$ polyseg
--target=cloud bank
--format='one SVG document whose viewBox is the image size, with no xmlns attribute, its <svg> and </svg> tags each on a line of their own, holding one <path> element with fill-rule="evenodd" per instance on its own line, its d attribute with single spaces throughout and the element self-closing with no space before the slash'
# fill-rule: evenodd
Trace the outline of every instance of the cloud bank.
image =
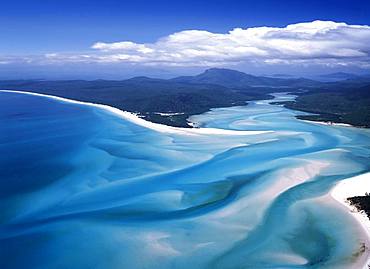
<svg viewBox="0 0 370 269">
<path fill-rule="evenodd" d="M 121 61 L 154 65 L 173 65 L 188 66 L 217 65 L 246 62 L 253 62 L 269 64 L 281 63 L 292 64 L 313 64 L 344 65 L 353 64 L 365 67 L 369 65 L 370 41 L 370 26 L 351 25 L 329 21 L 315 21 L 305 23 L 291 24 L 284 28 L 268 27 L 258 27 L 243 29 L 237 28 L 225 34 L 220 34 L 197 30 L 181 31 L 160 39 L 154 43 L 140 44 L 129 41 L 110 43 L 99 42 L 91 46 L 105 55 L 100 59 L 110 61 Z"/>
<path fill-rule="evenodd" d="M 268 64 L 309 65 L 354 66 L 362 68 L 370 68 L 370 26 L 364 25 L 351 25 L 329 21 L 314 21 L 302 23 L 292 24 L 282 28 L 270 27 L 236 28 L 227 33 L 215 33 L 199 30 L 190 30 L 177 32 L 151 43 L 136 43 L 132 41 L 126 41 L 110 43 L 98 42 L 92 45 L 89 51 L 83 54 L 74 53 L 68 54 L 51 53 L 40 57 L 36 57 L 35 61 L 47 63 L 68 62 L 109 63 L 123 63 L 150 66 L 215 66 L 245 64 Z M 8 62 L 9 58 L 2 60 Z"/>
</svg>

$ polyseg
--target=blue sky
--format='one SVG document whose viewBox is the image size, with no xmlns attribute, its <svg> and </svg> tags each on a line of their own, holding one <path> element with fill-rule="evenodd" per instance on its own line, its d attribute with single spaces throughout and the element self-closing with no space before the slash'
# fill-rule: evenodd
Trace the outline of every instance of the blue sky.
<svg viewBox="0 0 370 269">
<path fill-rule="evenodd" d="M 118 62 L 103 65 L 89 62 L 87 70 L 84 63 L 70 61 L 66 63 L 62 61 L 62 56 L 50 62 L 35 60 L 33 58 L 42 57 L 46 54 L 77 55 L 95 52 L 91 47 L 98 42 L 109 44 L 126 41 L 136 44 L 154 44 L 159 39 L 187 30 L 204 30 L 208 32 L 225 34 L 234 29 L 266 26 L 283 28 L 287 25 L 318 20 L 326 21 L 343 22 L 349 25 L 370 25 L 370 1 L 345 1 L 341 0 L 317 1 L 268 1 L 264 0 L 254 1 L 150 1 L 67 1 L 13 1 L 0 1 L 0 55 L 3 59 L 0 71 L 4 74 L 9 70 L 16 71 L 20 64 L 18 58 L 26 57 L 33 60 L 28 62 L 28 69 L 24 67 L 22 75 L 26 76 L 29 69 L 42 70 L 45 66 L 58 69 L 62 63 L 66 70 L 79 70 L 83 68 L 92 74 L 99 76 L 98 68 L 107 74 L 112 73 L 115 65 L 119 65 L 121 71 L 125 74 L 125 68 L 132 70 L 132 62 L 128 68 L 124 58 Z M 139 65 L 135 63 L 135 70 L 158 73 L 158 70 L 170 70 L 163 73 L 173 74 L 184 71 L 197 71 L 204 68 L 197 64 L 184 66 L 180 65 L 172 66 L 143 66 L 141 61 Z M 276 71 L 259 66 L 259 73 Z M 354 63 L 349 70 L 365 69 L 362 65 L 358 67 Z M 238 64 L 237 69 L 243 69 L 249 62 Z M 308 70 L 306 65 L 301 65 L 303 73 Z M 288 71 L 292 65 L 286 66 Z M 270 56 L 272 61 L 274 56 Z"/>
</svg>

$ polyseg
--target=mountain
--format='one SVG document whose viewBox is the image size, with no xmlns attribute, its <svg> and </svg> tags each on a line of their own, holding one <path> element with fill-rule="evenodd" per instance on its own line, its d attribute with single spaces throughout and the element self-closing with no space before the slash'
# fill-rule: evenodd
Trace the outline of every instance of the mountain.
<svg viewBox="0 0 370 269">
<path fill-rule="evenodd" d="M 276 78 L 260 76 L 256 76 L 248 74 L 242 72 L 229 69 L 217 68 L 211 68 L 200 74 L 195 76 L 186 76 L 178 77 L 171 80 L 173 81 L 187 83 L 197 83 L 212 84 L 221 85 L 226 87 L 237 88 L 259 87 L 263 86 L 276 87 L 294 87 L 313 86 L 318 84 L 319 82 L 303 78 L 293 79 Z"/>
<path fill-rule="evenodd" d="M 335 81 L 351 79 L 357 79 L 361 77 L 361 76 L 355 74 L 342 72 L 337 72 L 333 73 L 325 74 L 318 76 L 318 79 L 328 81 Z"/>
<path fill-rule="evenodd" d="M 0 89 L 5 89 L 22 91 L 29 91 L 69 98 L 77 100 L 109 105 L 124 110 L 138 113 L 144 118 L 150 121 L 175 126 L 187 127 L 187 118 L 192 115 L 205 112 L 212 108 L 240 105 L 246 105 L 247 101 L 272 98 L 271 93 L 282 91 L 294 92 L 299 96 L 296 101 L 284 104 L 291 108 L 321 114 L 317 116 L 306 116 L 312 120 L 336 121 L 348 123 L 358 126 L 370 127 L 370 78 L 364 77 L 324 83 L 302 78 L 298 79 L 289 79 L 255 76 L 241 72 L 228 69 L 212 68 L 198 75 L 181 77 L 168 80 L 140 76 L 125 80 L 95 80 L 91 81 L 81 80 L 63 80 L 57 81 L 35 80 L 24 80 L 0 81 Z"/>
<path fill-rule="evenodd" d="M 298 96 L 294 102 L 287 102 L 285 106 L 292 109 L 313 113 L 315 115 L 309 115 L 297 116 L 301 119 L 346 123 L 356 126 L 370 128 L 370 84 L 362 86 L 362 83 L 350 84 L 344 81 L 345 82 L 337 82 L 334 87 L 321 89 L 315 88 L 314 90 L 303 93 Z"/>
<path fill-rule="evenodd" d="M 278 73 L 280 74 L 265 75 L 263 75 L 267 77 L 280 78 L 294 78 L 295 76 L 289 74 L 285 74 L 281 73 L 283 74 Z"/>
<path fill-rule="evenodd" d="M 7 81 L 0 81 L 0 88 L 6 90 L 30 91 L 38 93 L 46 94 L 68 98 L 76 100 L 109 105 L 124 110 L 138 113 L 146 119 L 155 122 L 175 126 L 184 127 L 188 127 L 186 119 L 191 115 L 202 113 L 207 111 L 212 108 L 239 105 L 246 105 L 246 101 L 271 98 L 266 92 L 257 90 L 251 91 L 233 89 L 220 85 L 216 85 L 204 83 L 194 84 L 161 79 L 154 79 L 146 77 L 135 77 L 130 79 L 118 81 L 106 80 L 97 80 L 91 81 L 77 80 L 55 81 L 35 81 L 31 80 Z M 158 112 L 165 113 L 180 113 L 179 115 L 173 116 L 161 116 Z"/>
<path fill-rule="evenodd" d="M 222 85 L 228 87 L 237 87 L 241 85 L 244 86 L 251 86 L 260 84 L 260 80 L 256 77 L 252 75 L 246 74 L 245 73 L 233 70 L 216 68 L 212 68 L 207 70 L 199 75 L 191 76 L 179 77 L 172 80 L 177 82 L 196 83 L 201 83 Z"/>
</svg>

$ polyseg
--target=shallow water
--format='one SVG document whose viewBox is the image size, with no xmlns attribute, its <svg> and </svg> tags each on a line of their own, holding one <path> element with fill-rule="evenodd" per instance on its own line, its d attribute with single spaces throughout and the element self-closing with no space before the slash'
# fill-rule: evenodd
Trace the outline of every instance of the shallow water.
<svg viewBox="0 0 370 269">
<path fill-rule="evenodd" d="M 248 106 L 215 109 L 204 114 L 190 118 L 200 126 L 235 130 L 274 131 L 253 135 L 228 135 L 163 133 L 138 125 L 108 111 L 92 106 L 63 102 L 44 97 L 1 92 L 0 100 L 0 268 L 190 268 L 349 268 L 362 254 L 360 250 L 365 239 L 358 223 L 327 195 L 331 187 L 338 181 L 370 170 L 370 132 L 364 129 L 321 125 L 298 120 L 293 116 L 304 113 L 269 104 L 272 100 L 251 102 Z M 295 97 L 287 94 L 277 94 L 274 101 L 291 100 Z"/>
</svg>

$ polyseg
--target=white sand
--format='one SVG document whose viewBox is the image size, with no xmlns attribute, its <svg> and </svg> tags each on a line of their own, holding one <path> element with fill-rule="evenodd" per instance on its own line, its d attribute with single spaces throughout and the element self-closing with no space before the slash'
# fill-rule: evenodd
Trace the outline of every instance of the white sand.
<svg viewBox="0 0 370 269">
<path fill-rule="evenodd" d="M 308 160 L 302 165 L 295 167 L 291 167 L 282 170 L 275 174 L 276 180 L 268 181 L 268 185 L 260 191 L 253 194 L 254 195 L 249 195 L 235 202 L 229 206 L 219 210 L 214 213 L 215 219 L 222 219 L 234 215 L 240 214 L 241 210 L 249 204 L 258 204 L 259 210 L 255 212 L 258 216 L 257 223 L 261 217 L 262 218 L 268 205 L 278 197 L 282 193 L 293 187 L 309 180 L 319 174 L 324 169 L 329 166 L 328 162 Z"/>
<path fill-rule="evenodd" d="M 366 173 L 361 175 L 346 179 L 338 183 L 331 191 L 331 196 L 336 200 L 346 207 L 349 213 L 352 214 L 363 228 L 368 238 L 367 242 L 370 242 L 370 220 L 364 212 L 360 212 L 356 210 L 354 206 L 351 206 L 347 200 L 347 198 L 355 196 L 364 196 L 366 192 L 370 192 L 370 173 Z M 368 250 L 367 261 L 370 266 L 370 255 Z M 362 269 L 369 268 L 365 264 Z"/>
<path fill-rule="evenodd" d="M 186 114 L 183 112 L 169 113 L 155 112 L 153 113 L 161 116 L 173 116 Z"/>
<path fill-rule="evenodd" d="M 11 92 L 38 96 L 50 98 L 64 102 L 86 105 L 97 107 L 110 112 L 136 124 L 159 132 L 192 135 L 254 135 L 272 132 L 273 131 L 241 131 L 210 128 L 178 128 L 150 122 L 140 118 L 136 115 L 126 111 L 122 111 L 116 108 L 105 105 L 83 102 L 55 96 L 30 92 L 7 90 L 0 90 L 0 92 Z M 353 214 L 353 215 L 362 227 L 370 241 L 370 222 L 366 215 L 366 214 L 356 211 L 352 205 L 351 207 L 347 201 L 347 197 L 359 196 L 363 196 L 366 192 L 370 192 L 370 173 L 366 173 L 352 178 L 349 178 L 340 182 L 331 190 L 330 195 L 348 209 L 349 214 Z M 317 173 L 327 165 L 324 163 L 311 163 L 306 167 L 301 167 L 293 169 L 291 175 L 284 181 L 273 187 L 274 191 L 278 193 L 287 186 L 290 186 L 296 184 L 295 179 L 299 182 L 305 181 Z M 308 122 L 329 125 L 352 126 L 348 124 L 335 123 L 331 124 L 327 122 L 307 121 Z M 370 262 L 369 255 L 365 258 Z M 364 265 L 364 269 L 369 267 Z"/>
<path fill-rule="evenodd" d="M 303 120 L 303 121 L 311 123 L 315 123 L 324 125 L 337 126 L 352 127 L 353 127 L 352 125 L 344 123 L 327 122 L 323 121 L 315 121 L 307 120 Z"/>
<path fill-rule="evenodd" d="M 244 135 L 255 135 L 274 132 L 272 131 L 245 131 L 231 130 L 212 128 L 181 128 L 169 126 L 161 124 L 153 123 L 145 120 L 130 112 L 125 111 L 106 105 L 92 103 L 79 101 L 74 100 L 61 97 L 37 93 L 24 91 L 4 90 L 0 90 L 0 92 L 9 92 L 16 93 L 25 94 L 44 97 L 64 102 L 86 105 L 97 107 L 103 109 L 112 113 L 119 116 L 124 119 L 146 128 L 154 130 L 158 132 L 167 133 L 173 133 L 187 135 L 233 135 L 237 136 Z"/>
</svg>

